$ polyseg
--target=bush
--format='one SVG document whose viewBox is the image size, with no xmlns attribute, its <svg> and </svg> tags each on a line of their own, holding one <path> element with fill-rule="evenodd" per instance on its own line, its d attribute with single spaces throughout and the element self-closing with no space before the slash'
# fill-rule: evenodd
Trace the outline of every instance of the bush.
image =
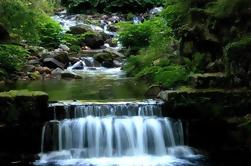
<svg viewBox="0 0 251 166">
<path fill-rule="evenodd" d="M 173 87 L 179 85 L 176 83 L 180 83 L 183 82 L 187 79 L 188 75 L 188 73 L 183 66 L 172 64 L 174 65 L 164 66 L 166 67 L 154 66 L 146 68 L 140 72 L 135 76 L 138 78 L 143 78 L 147 80 L 155 83 L 160 84 L 166 87 L 167 88 Z"/>
<path fill-rule="evenodd" d="M 10 32 L 13 37 L 14 35 L 16 40 L 25 40 L 30 43 L 35 44 L 45 44 L 49 46 L 53 46 L 59 41 L 60 33 L 61 29 L 59 24 L 53 21 L 50 17 L 46 15 L 42 9 L 35 6 L 33 2 L 34 1 L 30 2 L 26 0 L 14 0 L 16 1 L 8 0 L 0 0 L 0 23 L 4 25 L 5 28 Z"/>
<path fill-rule="evenodd" d="M 127 48 L 129 44 L 135 44 L 133 46 L 139 50 L 138 55 L 129 57 L 127 62 L 124 67 L 124 69 L 128 75 L 133 76 L 140 79 L 144 78 L 146 80 L 151 83 L 160 84 L 166 87 L 170 87 L 174 86 L 178 82 L 182 82 L 186 80 L 188 73 L 184 66 L 178 65 L 179 57 L 177 52 L 178 46 L 178 41 L 175 40 L 172 30 L 167 24 L 166 20 L 161 17 L 157 17 L 138 25 L 131 25 L 126 28 L 126 24 L 122 26 L 120 40 L 123 44 L 128 43 Z M 147 38 L 147 42 L 142 42 L 142 38 L 146 38 Z M 144 34 L 138 36 L 142 37 L 137 39 L 137 34 Z"/>
<path fill-rule="evenodd" d="M 62 36 L 61 32 L 62 30 L 60 25 L 56 22 L 52 20 L 49 16 L 45 15 L 41 15 L 39 18 L 38 16 L 37 29 L 39 37 L 39 44 L 46 47 L 57 47 L 60 43 L 60 41 Z"/>
<path fill-rule="evenodd" d="M 124 46 L 131 49 L 132 52 L 136 52 L 140 50 L 140 49 L 148 46 L 149 45 L 150 35 L 151 37 L 152 26 L 150 22 L 148 21 L 142 24 L 134 24 L 127 22 L 125 22 L 118 24 L 120 28 L 119 39 L 119 40 L 122 44 Z"/>
<path fill-rule="evenodd" d="M 7 71 L 7 72 L 11 72 L 19 70 L 23 65 L 25 61 L 25 59 L 28 55 L 29 54 L 27 50 L 20 46 L 9 44 L 4 44 L 0 45 L 0 68 L 1 68 Z"/>
</svg>

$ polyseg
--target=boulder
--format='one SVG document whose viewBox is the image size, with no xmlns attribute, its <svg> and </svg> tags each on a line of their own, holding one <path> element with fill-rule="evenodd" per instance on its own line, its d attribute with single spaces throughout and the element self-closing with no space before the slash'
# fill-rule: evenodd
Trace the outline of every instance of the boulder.
<svg viewBox="0 0 251 166">
<path fill-rule="evenodd" d="M 58 68 L 64 69 L 65 65 L 57 60 L 58 59 L 52 58 L 45 58 L 43 61 L 44 66 L 51 68 L 53 68 L 54 69 L 60 67 Z"/>
<path fill-rule="evenodd" d="M 51 73 L 53 75 L 62 75 L 60 74 L 64 71 L 60 68 L 58 68 L 54 69 Z"/>
<path fill-rule="evenodd" d="M 48 94 L 41 92 L 37 91 L 17 90 L 19 91 L 0 92 L 0 136 L 1 134 L 0 141 L 0 165 L 29 165 L 29 161 L 34 161 L 36 153 L 40 152 L 41 138 L 41 130 L 43 126 L 46 121 L 50 120 L 48 109 Z M 23 163 L 24 159 L 28 163 Z M 13 163 L 17 160 L 16 164 Z M 30 157 L 27 156 L 34 156 Z"/>
<path fill-rule="evenodd" d="M 75 25 L 77 26 L 70 27 L 70 29 L 69 33 L 72 34 L 83 34 L 91 30 L 90 29 L 90 28 L 84 25 Z"/>
<path fill-rule="evenodd" d="M 98 54 L 94 55 L 94 59 L 99 62 L 101 63 L 105 61 L 112 61 L 113 59 L 112 55 L 109 53 L 103 52 L 99 52 L 101 53 L 96 53 Z"/>
<path fill-rule="evenodd" d="M 82 79 L 82 77 L 74 73 L 67 70 L 64 70 L 61 74 L 61 78 L 66 79 Z"/>
<path fill-rule="evenodd" d="M 69 60 L 71 64 L 74 64 L 80 60 L 79 58 L 75 57 L 69 57 Z"/>
<path fill-rule="evenodd" d="M 65 65 L 67 65 L 69 62 L 68 52 L 60 48 L 56 49 L 52 52 L 51 52 L 53 56 L 53 58 L 54 58 Z"/>
<path fill-rule="evenodd" d="M 126 56 L 121 53 L 113 49 L 110 49 L 108 48 L 103 51 L 111 54 L 115 57 L 123 58 Z"/>
<path fill-rule="evenodd" d="M 104 67 L 109 68 L 113 68 L 114 66 L 114 65 L 113 61 L 109 60 L 104 60 L 106 61 L 103 61 L 101 65 Z"/>
<path fill-rule="evenodd" d="M 118 60 L 113 60 L 114 67 L 121 67 L 122 66 L 122 62 Z"/>
<path fill-rule="evenodd" d="M 229 81 L 224 73 L 206 73 L 202 74 L 194 74 L 190 76 L 189 77 L 190 85 L 194 88 L 223 88 L 229 86 Z"/>
<path fill-rule="evenodd" d="M 239 116 L 243 116 L 250 113 L 251 101 L 251 90 L 239 89 L 228 90 L 220 89 L 201 89 L 185 88 L 180 90 L 171 90 L 161 91 L 158 96 L 160 98 L 166 102 L 166 106 L 167 108 L 163 111 L 163 115 L 166 116 L 176 118 L 192 119 L 197 118 L 201 119 L 206 118 L 206 119 L 215 118 L 221 118 L 221 119 L 229 117 Z"/>
<path fill-rule="evenodd" d="M 164 87 L 162 87 L 158 85 L 153 85 L 149 87 L 147 91 L 146 91 L 144 96 L 147 98 L 157 98 L 158 94 L 160 93 L 163 88 Z"/>
<path fill-rule="evenodd" d="M 39 72 L 41 74 L 51 74 L 51 69 L 47 68 L 49 67 L 44 67 L 38 66 L 40 67 L 36 67 L 35 70 Z"/>
<path fill-rule="evenodd" d="M 93 34 L 86 36 L 81 42 L 81 47 L 87 46 L 91 48 L 92 49 L 100 49 L 104 44 L 104 38 L 103 40 L 102 36 L 94 34 Z"/>
<path fill-rule="evenodd" d="M 35 70 L 35 66 L 33 65 L 25 65 L 22 70 L 22 71 L 27 72 L 34 72 Z"/>
<path fill-rule="evenodd" d="M 37 59 L 31 59 L 33 60 L 29 60 L 28 63 L 30 65 L 36 65 L 40 64 L 40 61 Z"/>
<path fill-rule="evenodd" d="M 70 49 L 67 45 L 61 44 L 60 43 L 59 48 L 60 48 L 64 51 L 70 51 Z"/>
</svg>

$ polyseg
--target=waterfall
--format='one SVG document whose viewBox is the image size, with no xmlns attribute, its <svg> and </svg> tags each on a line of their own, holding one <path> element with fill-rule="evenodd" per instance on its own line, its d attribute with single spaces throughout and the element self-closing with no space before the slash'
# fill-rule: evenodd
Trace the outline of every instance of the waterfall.
<svg viewBox="0 0 251 166">
<path fill-rule="evenodd" d="M 135 160 L 131 165 L 138 166 L 162 165 L 165 166 L 171 162 L 173 166 L 175 163 L 189 163 L 182 159 L 194 155 L 192 150 L 188 147 L 184 146 L 183 131 L 181 120 L 175 120 L 161 116 L 161 104 L 155 103 L 143 103 L 97 103 L 93 104 L 89 103 L 64 105 L 60 104 L 50 104 L 51 110 L 54 110 L 54 120 L 47 122 L 43 128 L 42 133 L 41 154 L 41 158 L 35 165 L 44 165 L 41 163 L 46 163 L 55 162 L 59 165 L 66 165 L 67 162 L 82 162 L 84 161 L 84 165 L 89 162 L 94 165 L 100 165 L 101 160 L 106 159 L 109 165 L 121 165 L 126 164 L 116 163 L 119 157 L 122 160 L 126 158 Z M 152 160 L 159 158 L 155 164 L 150 164 L 149 155 Z M 145 164 L 139 164 L 141 160 L 147 160 Z M 48 139 L 50 137 L 54 138 Z"/>
</svg>

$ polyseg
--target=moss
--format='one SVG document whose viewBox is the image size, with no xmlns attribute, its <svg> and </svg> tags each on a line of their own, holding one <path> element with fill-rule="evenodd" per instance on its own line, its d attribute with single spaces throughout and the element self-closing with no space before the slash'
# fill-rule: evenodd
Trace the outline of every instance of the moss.
<svg viewBox="0 0 251 166">
<path fill-rule="evenodd" d="M 238 56 L 239 55 L 243 53 L 243 52 L 241 51 L 250 49 L 251 43 L 251 36 L 249 35 L 250 36 L 246 36 L 238 40 L 228 44 L 225 48 L 227 52 L 227 55 L 230 57 Z"/>
<path fill-rule="evenodd" d="M 217 0 L 216 2 L 212 3 L 211 4 L 208 8 L 208 12 L 215 16 L 215 17 L 222 18 L 227 18 L 241 14 L 243 10 L 247 9 L 251 5 L 251 1 L 249 0 L 232 0 L 230 4 L 229 1 L 230 0 Z"/>
<path fill-rule="evenodd" d="M 225 48 L 224 56 L 226 69 L 228 76 L 238 75 L 244 79 L 245 79 L 251 76 L 249 74 L 248 76 L 249 70 L 249 68 L 251 60 L 250 54 L 251 48 L 251 36 L 249 35 L 250 36 L 246 36 L 238 40 L 228 44 Z"/>
<path fill-rule="evenodd" d="M 47 96 L 48 94 L 44 92 L 40 91 L 36 91 L 22 90 L 10 90 L 12 91 L 4 92 L 0 92 L 0 97 L 10 97 L 23 96 L 27 97 L 36 96 Z"/>
<path fill-rule="evenodd" d="M 185 118 L 189 118 L 212 119 L 210 118 L 218 119 L 222 119 L 230 117 L 240 117 L 250 113 L 251 99 L 250 101 L 251 93 L 251 89 L 237 89 L 233 90 L 215 89 L 200 89 L 200 90 L 192 88 L 183 88 L 176 91 L 164 91 L 159 94 L 160 98 L 166 101 L 167 108 L 165 113 L 164 111 L 164 115 L 174 117 Z"/>
</svg>

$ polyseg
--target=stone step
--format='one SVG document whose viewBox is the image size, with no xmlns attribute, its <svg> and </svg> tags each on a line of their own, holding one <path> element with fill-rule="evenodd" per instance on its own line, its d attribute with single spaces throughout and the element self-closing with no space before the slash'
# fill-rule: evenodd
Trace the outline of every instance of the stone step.
<svg viewBox="0 0 251 166">
<path fill-rule="evenodd" d="M 229 84 L 229 82 L 225 74 L 223 73 L 205 73 L 203 74 L 194 74 L 189 77 L 189 82 L 191 87 L 200 89 L 207 88 L 223 88 L 228 86 Z"/>
</svg>

